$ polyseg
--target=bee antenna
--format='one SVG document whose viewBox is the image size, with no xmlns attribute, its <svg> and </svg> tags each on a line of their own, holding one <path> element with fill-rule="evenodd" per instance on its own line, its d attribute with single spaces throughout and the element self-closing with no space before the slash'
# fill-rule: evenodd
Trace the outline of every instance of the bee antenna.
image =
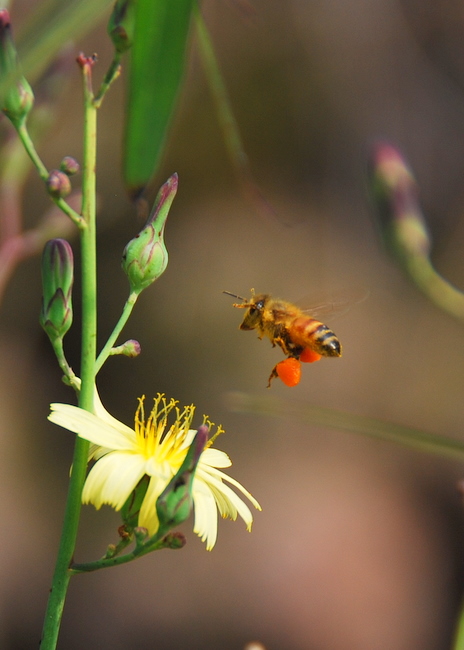
<svg viewBox="0 0 464 650">
<path fill-rule="evenodd" d="M 243 301 L 244 302 L 248 301 L 247 300 L 247 299 L 240 296 L 232 293 L 228 291 L 223 291 L 224 294 L 228 295 Z"/>
</svg>

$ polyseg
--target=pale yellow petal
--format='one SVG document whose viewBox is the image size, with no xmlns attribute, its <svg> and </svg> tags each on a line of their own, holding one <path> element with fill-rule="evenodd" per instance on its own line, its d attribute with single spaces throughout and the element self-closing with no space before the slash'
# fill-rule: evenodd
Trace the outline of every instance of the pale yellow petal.
<svg viewBox="0 0 464 650">
<path fill-rule="evenodd" d="M 137 449 L 135 432 L 121 423 L 117 429 L 99 418 L 95 415 L 74 405 L 55 403 L 51 405 L 51 412 L 48 418 L 50 421 L 73 432 L 95 444 L 111 449 L 128 450 Z"/>
<path fill-rule="evenodd" d="M 201 456 L 201 463 L 215 467 L 219 468 L 219 467 L 223 468 L 231 466 L 232 462 L 226 453 L 213 447 L 211 447 L 204 450 Z"/>
<path fill-rule="evenodd" d="M 126 452 L 112 451 L 98 461 L 90 471 L 85 483 L 82 498 L 83 503 L 91 503 L 98 509 L 104 504 L 108 504 L 117 510 L 121 508 L 144 474 L 144 459 L 140 456 Z"/>
<path fill-rule="evenodd" d="M 257 510 L 261 511 L 262 509 L 258 501 L 237 481 L 220 470 L 213 467 L 202 467 L 201 460 L 196 473 L 201 477 L 207 482 L 209 476 L 218 478 L 219 479 L 228 482 L 239 490 L 245 496 L 246 496 Z"/>
<path fill-rule="evenodd" d="M 194 532 L 199 535 L 202 541 L 206 542 L 206 549 L 211 551 L 217 541 L 217 511 L 215 498 L 207 485 L 203 483 L 198 484 L 194 481 L 194 486 L 192 494 L 194 505 Z"/>
<path fill-rule="evenodd" d="M 253 519 L 251 511 L 241 498 L 230 488 L 219 480 L 209 477 L 207 483 L 215 499 L 220 512 L 223 517 L 228 517 L 233 520 L 237 519 L 237 512 L 246 524 L 248 530 L 251 530 L 251 526 Z"/>
<path fill-rule="evenodd" d="M 159 496 L 163 491 L 168 483 L 168 481 L 160 479 L 156 477 L 151 477 L 149 485 L 143 501 L 139 516 L 138 525 L 147 529 L 150 535 L 153 535 L 158 529 L 159 523 L 156 508 L 156 503 Z"/>
<path fill-rule="evenodd" d="M 122 434 L 127 434 L 127 430 L 133 431 L 124 424 L 115 418 L 106 410 L 101 401 L 97 388 L 95 386 L 94 399 L 94 410 L 97 417 L 104 421 L 111 426 L 118 430 L 120 430 Z"/>
</svg>

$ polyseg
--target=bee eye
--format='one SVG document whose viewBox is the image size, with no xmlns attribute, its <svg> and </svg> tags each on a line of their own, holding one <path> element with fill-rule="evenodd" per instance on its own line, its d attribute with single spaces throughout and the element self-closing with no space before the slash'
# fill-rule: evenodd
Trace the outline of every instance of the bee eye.
<svg viewBox="0 0 464 650">
<path fill-rule="evenodd" d="M 261 300 L 256 303 L 255 308 L 257 310 L 262 310 L 264 306 L 264 302 L 265 301 Z"/>
</svg>

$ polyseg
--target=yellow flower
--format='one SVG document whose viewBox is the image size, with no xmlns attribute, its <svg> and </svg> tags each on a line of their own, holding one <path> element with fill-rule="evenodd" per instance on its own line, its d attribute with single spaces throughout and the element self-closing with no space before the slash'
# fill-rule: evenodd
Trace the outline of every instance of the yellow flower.
<svg viewBox="0 0 464 650">
<path fill-rule="evenodd" d="M 156 508 L 156 500 L 179 469 L 197 431 L 190 428 L 195 409 L 193 405 L 179 409 L 175 400 L 167 401 L 163 395 L 157 395 L 153 407 L 147 418 L 144 411 L 144 398 L 140 398 L 133 429 L 118 421 L 105 410 L 96 393 L 95 402 L 95 415 L 75 406 L 57 403 L 51 405 L 49 420 L 92 442 L 91 456 L 98 460 L 88 474 L 83 490 L 82 503 L 92 503 L 98 510 L 104 503 L 119 511 L 144 475 L 150 478 L 148 488 L 141 507 L 138 525 L 147 529 L 152 536 L 159 526 Z M 229 483 L 249 499 L 255 508 L 261 510 L 260 505 L 242 485 L 219 469 L 231 466 L 231 461 L 225 452 L 212 448 L 212 443 L 222 430 L 218 428 L 216 434 L 210 439 L 200 457 L 193 481 L 192 495 L 194 507 L 194 530 L 206 544 L 207 551 L 213 549 L 217 536 L 217 510 L 225 518 L 236 519 L 239 514 L 250 531 L 253 519 L 252 513 L 246 504 L 225 482 Z M 175 414 L 175 421 L 169 425 L 167 420 L 171 414 Z"/>
</svg>

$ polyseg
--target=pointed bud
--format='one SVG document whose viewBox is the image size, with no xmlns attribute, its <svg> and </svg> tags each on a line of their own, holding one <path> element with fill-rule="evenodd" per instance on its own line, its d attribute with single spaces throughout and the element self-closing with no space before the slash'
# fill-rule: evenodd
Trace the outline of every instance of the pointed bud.
<svg viewBox="0 0 464 650">
<path fill-rule="evenodd" d="M 74 158 L 70 156 L 65 156 L 62 160 L 60 164 L 60 171 L 67 175 L 67 176 L 71 176 L 79 172 L 80 168 L 79 164 Z"/>
<path fill-rule="evenodd" d="M 123 252 L 122 265 L 124 271 L 128 277 L 132 292 L 138 294 L 160 277 L 166 268 L 168 261 L 168 253 L 164 243 L 164 227 L 172 203 L 177 191 L 178 179 L 177 174 L 173 174 L 161 188 L 158 194 L 152 211 L 145 226 L 139 234 L 127 244 Z"/>
<path fill-rule="evenodd" d="M 132 358 L 140 355 L 141 351 L 141 346 L 139 342 L 135 340 L 131 339 L 124 343 L 111 349 L 110 355 L 123 355 Z"/>
<path fill-rule="evenodd" d="M 149 483 L 148 476 L 144 476 L 139 482 L 126 501 L 121 510 L 121 514 L 124 525 L 129 531 L 134 529 L 138 523 L 138 519 L 141 507 L 147 491 Z"/>
<path fill-rule="evenodd" d="M 34 103 L 34 96 L 31 87 L 25 78 L 20 74 L 20 70 L 17 59 L 17 54 L 12 35 L 11 25 L 8 11 L 5 8 L 0 11 L 0 107 L 3 112 L 10 120 L 16 128 L 19 128 L 25 121 Z"/>
<path fill-rule="evenodd" d="M 399 151 L 387 143 L 380 143 L 375 146 L 371 156 L 370 169 L 370 190 L 378 214 L 382 237 L 390 251 L 403 262 L 414 256 L 429 256 L 431 242 L 424 218 L 421 211 L 418 199 L 418 188 L 413 175 Z"/>
<path fill-rule="evenodd" d="M 158 498 L 156 505 L 160 528 L 167 527 L 171 528 L 181 523 L 187 519 L 190 513 L 192 505 L 192 488 L 194 475 L 199 461 L 208 439 L 208 433 L 209 429 L 205 424 L 199 427 L 196 435 L 177 474 L 172 478 L 165 489 Z"/>
<path fill-rule="evenodd" d="M 42 257 L 42 279 L 43 289 L 42 308 L 40 316 L 40 323 L 52 342 L 57 339 L 63 337 L 70 327 L 72 323 L 73 254 L 70 244 L 64 239 L 54 239 L 46 242 Z"/>
<path fill-rule="evenodd" d="M 62 171 L 56 170 L 52 170 L 50 173 L 46 182 L 48 193 L 54 198 L 64 198 L 68 196 L 71 192 L 72 188 L 71 183 L 67 174 Z"/>
<path fill-rule="evenodd" d="M 134 0 L 117 0 L 115 4 L 107 27 L 107 31 L 112 41 L 116 51 L 121 54 L 128 50 L 132 46 L 134 33 L 135 17 L 135 4 Z"/>
</svg>

